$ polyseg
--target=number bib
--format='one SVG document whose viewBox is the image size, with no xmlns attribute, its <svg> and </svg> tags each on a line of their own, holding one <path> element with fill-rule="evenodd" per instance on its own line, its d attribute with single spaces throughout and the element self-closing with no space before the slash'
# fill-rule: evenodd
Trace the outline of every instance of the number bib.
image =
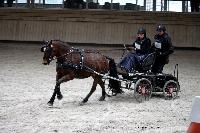
<svg viewBox="0 0 200 133">
<path fill-rule="evenodd" d="M 140 45 L 137 43 L 135 43 L 135 48 L 140 50 L 141 49 L 141 45 Z"/>
<path fill-rule="evenodd" d="M 163 48 L 162 47 L 162 44 L 158 42 L 155 42 L 155 47 L 159 49 Z"/>
</svg>

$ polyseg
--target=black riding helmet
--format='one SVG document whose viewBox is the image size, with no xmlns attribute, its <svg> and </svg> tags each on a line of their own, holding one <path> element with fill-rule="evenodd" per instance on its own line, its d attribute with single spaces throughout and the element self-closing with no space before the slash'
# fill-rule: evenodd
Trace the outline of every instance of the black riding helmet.
<svg viewBox="0 0 200 133">
<path fill-rule="evenodd" d="M 142 27 L 141 26 L 138 30 L 137 34 L 144 34 L 145 38 L 146 36 L 146 29 L 145 29 Z"/>
<path fill-rule="evenodd" d="M 165 32 L 166 30 L 165 26 L 161 24 L 160 23 L 157 27 L 156 31 L 161 31 Z"/>
</svg>

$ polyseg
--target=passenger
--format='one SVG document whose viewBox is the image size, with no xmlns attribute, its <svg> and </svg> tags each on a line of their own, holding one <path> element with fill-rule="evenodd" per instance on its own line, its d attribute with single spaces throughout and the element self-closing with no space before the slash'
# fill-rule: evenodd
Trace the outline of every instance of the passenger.
<svg viewBox="0 0 200 133">
<path fill-rule="evenodd" d="M 150 39 L 146 37 L 146 30 L 143 28 L 139 28 L 137 33 L 137 37 L 135 41 L 132 46 L 133 47 L 128 48 L 129 50 L 133 49 L 134 51 L 135 52 L 130 52 L 122 59 L 118 65 L 117 70 L 119 74 L 126 75 L 134 70 L 137 65 L 150 53 L 151 47 L 151 41 Z"/>
<path fill-rule="evenodd" d="M 152 47 L 153 47 L 153 48 L 156 52 L 157 56 L 155 60 L 155 62 L 152 68 L 152 72 L 155 73 L 162 73 L 164 65 L 168 63 L 169 61 L 169 55 L 173 53 L 174 51 L 174 49 L 172 45 L 171 39 L 167 33 L 166 34 L 166 29 L 164 25 L 159 24 L 157 27 L 156 32 L 157 32 L 155 36 L 154 35 L 155 42 Z"/>
</svg>

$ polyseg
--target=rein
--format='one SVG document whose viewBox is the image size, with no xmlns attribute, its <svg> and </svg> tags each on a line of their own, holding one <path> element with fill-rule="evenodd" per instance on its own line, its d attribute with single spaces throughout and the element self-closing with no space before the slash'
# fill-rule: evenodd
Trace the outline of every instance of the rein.
<svg viewBox="0 0 200 133">
<path fill-rule="evenodd" d="M 118 48 L 114 49 L 97 49 L 97 51 L 116 51 L 127 50 L 124 48 Z"/>
<path fill-rule="evenodd" d="M 69 52 L 62 55 L 58 57 L 54 57 L 50 60 L 55 60 L 66 56 L 72 53 L 73 51 L 74 53 L 73 48 L 72 46 L 72 50 L 71 48 Z"/>
<path fill-rule="evenodd" d="M 108 58 L 110 58 L 100 53 L 99 51 L 112 51 L 110 50 L 91 50 L 85 51 L 84 49 L 80 49 L 72 47 L 71 48 L 69 52 L 62 55 L 58 57 L 55 57 L 51 60 L 55 60 L 66 56 L 74 52 L 79 52 L 81 55 L 82 56 L 84 55 L 82 54 L 83 52 L 88 53 L 95 53 L 103 55 L 104 57 Z M 116 50 L 125 50 L 123 49 L 113 49 Z"/>
<path fill-rule="evenodd" d="M 79 64 L 75 64 L 70 61 L 64 60 L 66 61 L 60 62 L 58 60 L 57 65 L 58 66 L 63 67 L 67 67 L 76 69 L 80 69 L 82 70 L 83 68 L 87 68 L 85 69 L 89 70 L 87 66 L 84 66 L 83 61 L 84 63 L 84 57 L 83 52 L 88 53 L 94 53 L 99 54 L 110 60 L 111 58 L 100 53 L 99 50 L 88 50 L 80 49 L 72 47 L 71 47 L 69 51 L 69 52 L 66 53 L 58 57 L 51 58 L 53 59 L 51 61 L 58 59 L 59 59 L 68 55 L 73 54 L 71 53 L 76 52 L 80 54 L 80 60 Z M 116 50 L 123 50 L 121 49 L 113 49 Z M 67 59 L 66 57 L 65 59 Z"/>
</svg>

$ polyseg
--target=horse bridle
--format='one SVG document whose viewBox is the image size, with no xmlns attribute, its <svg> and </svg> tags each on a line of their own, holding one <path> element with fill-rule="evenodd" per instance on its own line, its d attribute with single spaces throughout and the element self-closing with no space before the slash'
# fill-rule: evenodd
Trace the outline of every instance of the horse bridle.
<svg viewBox="0 0 200 133">
<path fill-rule="evenodd" d="M 42 52 L 47 52 L 49 55 L 48 61 L 51 62 L 53 59 L 54 61 L 54 56 L 52 56 L 52 53 L 53 49 L 51 45 L 52 41 L 48 42 L 50 41 L 46 41 L 44 45 L 42 46 L 41 51 Z"/>
</svg>

